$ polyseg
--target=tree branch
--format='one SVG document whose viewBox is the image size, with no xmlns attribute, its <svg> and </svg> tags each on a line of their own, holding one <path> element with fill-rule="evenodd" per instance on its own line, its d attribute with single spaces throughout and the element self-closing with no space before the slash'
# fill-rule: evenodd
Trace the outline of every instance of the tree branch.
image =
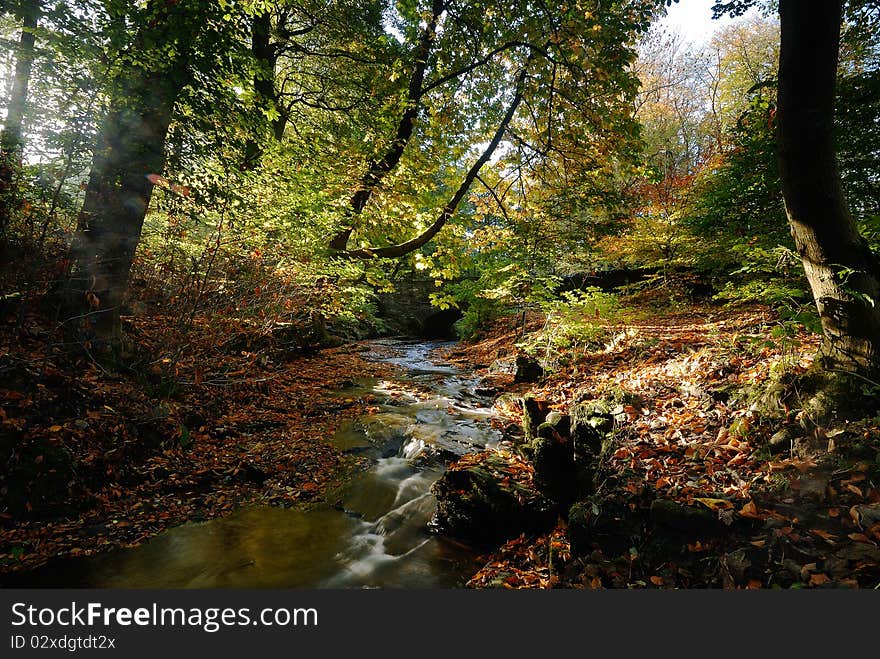
<svg viewBox="0 0 880 659">
<path fill-rule="evenodd" d="M 487 184 L 485 180 L 481 176 L 477 175 L 476 179 L 483 185 L 493 198 L 500 211 L 505 219 L 509 221 L 510 219 L 502 201 L 499 197 L 495 189 Z"/>
<path fill-rule="evenodd" d="M 393 258 L 402 256 L 418 249 L 430 241 L 443 227 L 454 214 L 458 206 L 468 192 L 473 181 L 478 178 L 481 168 L 489 161 L 502 140 L 507 129 L 524 97 L 524 87 L 528 71 L 528 65 L 534 57 L 530 54 L 517 79 L 516 92 L 491 141 L 478 159 L 471 167 L 453 196 L 447 203 L 434 223 L 420 235 L 408 241 L 396 245 L 380 248 L 364 248 L 344 252 L 347 257 L 360 259 Z"/>
<path fill-rule="evenodd" d="M 412 135 L 420 106 L 419 102 L 423 94 L 424 79 L 432 43 L 435 37 L 439 19 L 445 4 L 444 0 L 433 0 L 431 18 L 421 34 L 409 84 L 406 108 L 398 124 L 395 137 L 389 149 L 381 159 L 372 161 L 357 190 L 351 198 L 346 216 L 348 226 L 334 236 L 329 243 L 331 249 L 340 251 L 344 250 L 354 229 L 354 220 L 363 210 L 375 189 L 387 174 L 397 166 L 408 142 Z"/>
</svg>

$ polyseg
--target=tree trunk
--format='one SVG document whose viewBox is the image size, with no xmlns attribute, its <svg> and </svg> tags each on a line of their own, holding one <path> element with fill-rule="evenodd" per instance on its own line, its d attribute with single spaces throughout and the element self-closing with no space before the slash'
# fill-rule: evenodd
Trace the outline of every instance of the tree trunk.
<svg viewBox="0 0 880 659">
<path fill-rule="evenodd" d="M 417 236 L 405 242 L 395 245 L 377 248 L 363 248 L 346 251 L 345 255 L 350 258 L 366 259 L 381 258 L 398 258 L 419 249 L 433 239 L 453 216 L 483 167 L 491 158 L 502 140 L 515 114 L 523 99 L 524 87 L 528 74 L 528 67 L 533 57 L 531 53 L 519 75 L 517 81 L 515 94 L 492 138 L 481 155 L 468 171 L 455 193 L 441 211 L 438 217 L 427 229 Z"/>
<path fill-rule="evenodd" d="M 72 269 L 67 282 L 65 305 L 70 314 L 66 322 L 74 337 L 89 342 L 92 350 L 112 361 L 119 353 L 121 342 L 120 315 L 129 275 L 156 177 L 163 172 L 165 142 L 175 101 L 189 77 L 185 54 L 159 71 L 135 62 L 120 76 L 112 94 L 109 112 L 103 124 L 94 156 L 88 185 L 70 255 Z M 163 34 L 155 34 L 159 26 L 145 29 L 153 34 L 141 34 L 138 43 L 163 43 Z"/>
<path fill-rule="evenodd" d="M 271 41 L 271 13 L 265 12 L 254 17 L 253 21 L 251 51 L 258 68 L 254 76 L 254 87 L 256 103 L 259 109 L 269 107 L 277 111 L 278 116 L 271 121 L 272 134 L 278 142 L 282 139 L 287 123 L 287 118 L 275 86 L 275 73 L 278 57 L 277 48 Z M 262 149 L 259 136 L 251 138 L 247 143 L 245 151 L 245 166 L 251 168 L 256 167 L 262 156 Z"/>
<path fill-rule="evenodd" d="M 787 216 L 796 247 L 801 257 L 820 314 L 825 339 L 819 354 L 824 368 L 875 377 L 880 373 L 880 263 L 860 234 L 846 203 L 834 154 L 832 124 L 842 4 L 840 0 L 780 0 L 781 42 L 778 99 L 778 133 L 780 173 Z"/>
<path fill-rule="evenodd" d="M 345 251 L 357 219 L 368 203 L 372 194 L 387 174 L 396 168 L 413 133 L 423 93 L 424 81 L 433 42 L 435 38 L 441 14 L 445 9 L 445 0 L 432 0 L 432 13 L 420 35 L 408 87 L 406 106 L 398 124 L 394 140 L 382 158 L 372 161 L 360 182 L 359 187 L 351 197 L 345 218 L 346 226 L 332 238 L 329 244 L 330 249 L 337 251 Z"/>
<path fill-rule="evenodd" d="M 8 154 L 12 158 L 18 158 L 23 144 L 22 126 L 27 100 L 28 90 L 34 57 L 35 35 L 34 31 L 37 26 L 40 10 L 40 4 L 38 0 L 28 0 L 23 2 L 21 7 L 22 31 L 16 53 L 16 62 L 14 79 L 7 111 L 7 115 L 0 145 L 4 154 Z"/>
<path fill-rule="evenodd" d="M 15 73 L 3 131 L 0 135 L 0 235 L 4 234 L 11 220 L 11 208 L 16 199 L 11 199 L 12 195 L 11 190 L 16 171 L 21 163 L 23 144 L 22 124 L 27 102 L 28 90 L 34 57 L 35 31 L 40 13 L 40 0 L 27 0 L 22 3 L 20 11 L 22 23 L 22 31 L 16 53 Z"/>
</svg>

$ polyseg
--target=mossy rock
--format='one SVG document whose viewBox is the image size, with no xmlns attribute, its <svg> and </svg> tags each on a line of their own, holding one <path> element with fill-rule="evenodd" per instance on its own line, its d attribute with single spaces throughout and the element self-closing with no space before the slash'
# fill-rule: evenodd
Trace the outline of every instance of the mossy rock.
<svg viewBox="0 0 880 659">
<path fill-rule="evenodd" d="M 573 405 L 570 410 L 570 414 L 574 424 L 581 426 L 588 425 L 600 433 L 607 433 L 613 431 L 615 419 L 612 410 L 613 408 L 604 401 L 584 401 Z"/>
<path fill-rule="evenodd" d="M 625 406 L 631 406 L 640 407 L 644 405 L 644 400 L 642 396 L 618 386 L 610 386 L 602 391 L 601 396 L 601 400 L 608 406 L 612 408 L 620 405 Z"/>
<path fill-rule="evenodd" d="M 593 493 L 595 474 L 599 465 L 604 444 L 607 440 L 607 434 L 614 423 L 606 417 L 596 417 L 595 412 L 595 404 L 583 402 L 571 406 L 571 431 L 573 459 L 578 493 L 583 494 Z"/>
<path fill-rule="evenodd" d="M 533 383 L 537 382 L 544 377 L 544 369 L 536 359 L 525 355 L 518 355 L 515 360 L 514 382 L 517 383 L 523 382 L 528 383 Z"/>
<path fill-rule="evenodd" d="M 760 384 L 753 386 L 748 392 L 749 410 L 765 419 L 776 419 L 786 417 L 791 409 L 803 409 L 805 422 L 811 425 L 826 425 L 839 421 L 849 421 L 873 415 L 880 411 L 880 388 L 860 376 L 826 369 L 821 358 L 817 358 L 813 365 L 804 373 L 783 372 Z"/>
<path fill-rule="evenodd" d="M 539 425 L 537 429 L 537 436 L 542 437 L 556 436 L 567 437 L 570 435 L 571 425 L 571 416 L 555 410 L 548 413 L 545 418 L 544 422 Z"/>
<path fill-rule="evenodd" d="M 571 434 L 573 438 L 597 456 L 601 449 L 601 442 L 604 435 L 613 429 L 613 418 L 601 402 L 597 403 L 592 401 L 573 404 L 569 410 Z"/>
<path fill-rule="evenodd" d="M 537 428 L 537 436 L 531 443 L 531 460 L 535 470 L 535 482 L 537 487 L 554 500 L 567 503 L 573 498 L 577 489 L 577 483 L 573 445 L 570 433 L 570 417 L 555 411 L 547 415 L 546 421 Z"/>
<path fill-rule="evenodd" d="M 572 554 L 576 556 L 585 556 L 597 548 L 610 557 L 626 553 L 643 531 L 644 523 L 642 514 L 638 506 L 634 509 L 621 498 L 607 496 L 603 497 L 596 495 L 575 502 L 568 510 L 568 532 Z"/>
<path fill-rule="evenodd" d="M 626 408 L 630 406 L 640 407 L 645 403 L 640 396 L 615 387 L 607 397 L 591 400 L 580 400 L 571 406 L 570 413 L 575 423 L 584 423 L 590 425 L 601 433 L 610 433 L 617 427 L 625 423 L 627 419 Z"/>
<path fill-rule="evenodd" d="M 518 451 L 527 457 L 531 457 L 531 444 L 537 436 L 537 430 L 539 425 L 544 422 L 550 410 L 548 401 L 536 398 L 533 394 L 527 394 L 518 400 L 522 411 L 522 418 L 523 438 L 522 443 L 517 446 Z"/>
<path fill-rule="evenodd" d="M 591 520 L 600 513 L 598 507 L 592 500 L 583 500 L 575 503 L 569 508 L 567 529 L 572 553 L 577 556 L 587 555 L 592 549 L 592 537 Z"/>
<path fill-rule="evenodd" d="M 806 416 L 820 424 L 851 420 L 876 415 L 880 409 L 880 388 L 858 376 L 841 372 L 826 370 L 819 364 L 814 364 L 796 383 L 804 401 L 803 408 Z"/>
<path fill-rule="evenodd" d="M 719 520 L 717 516 L 704 507 L 695 505 L 691 506 L 667 499 L 655 499 L 650 506 L 650 518 L 655 525 L 676 531 L 681 533 L 697 535 L 707 533 L 716 533 L 724 530 L 724 526 Z"/>
<path fill-rule="evenodd" d="M 508 463 L 500 457 L 487 454 L 480 462 L 463 468 L 450 468 L 430 489 L 437 499 L 437 508 L 431 522 L 431 527 L 443 533 L 470 541 L 489 544 L 504 541 L 523 533 L 541 532 L 551 527 L 556 520 L 558 509 L 556 504 L 533 486 L 511 478 L 508 469 Z"/>
</svg>

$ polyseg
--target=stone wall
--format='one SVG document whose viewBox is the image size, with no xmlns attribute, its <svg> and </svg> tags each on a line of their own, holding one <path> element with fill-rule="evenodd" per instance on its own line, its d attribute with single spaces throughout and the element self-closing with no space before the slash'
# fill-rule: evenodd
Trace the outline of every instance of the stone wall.
<svg viewBox="0 0 880 659">
<path fill-rule="evenodd" d="M 377 301 L 378 315 L 385 323 L 388 335 L 430 339 L 452 339 L 457 337 L 452 326 L 462 315 L 460 310 L 454 308 L 442 310 L 430 304 L 430 294 L 438 291 L 433 281 L 415 278 L 407 278 L 394 281 L 395 292 L 379 294 Z"/>
</svg>

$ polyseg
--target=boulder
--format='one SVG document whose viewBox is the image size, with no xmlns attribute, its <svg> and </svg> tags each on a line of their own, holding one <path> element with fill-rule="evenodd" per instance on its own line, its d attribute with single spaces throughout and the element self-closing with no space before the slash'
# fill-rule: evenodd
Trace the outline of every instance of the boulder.
<svg viewBox="0 0 880 659">
<path fill-rule="evenodd" d="M 577 490 L 582 494 L 591 494 L 595 487 L 594 481 L 605 437 L 604 432 L 599 428 L 605 428 L 605 417 L 595 415 L 595 407 L 589 403 L 579 403 L 572 406 L 570 415 L 572 454 Z"/>
<path fill-rule="evenodd" d="M 574 423 L 581 425 L 588 425 L 601 433 L 610 433 L 614 428 L 616 422 L 621 422 L 625 420 L 625 414 L 622 406 L 603 400 L 580 401 L 572 405 L 570 412 Z"/>
<path fill-rule="evenodd" d="M 576 556 L 585 556 L 597 548 L 610 557 L 626 553 L 633 544 L 633 540 L 642 533 L 642 521 L 640 515 L 632 510 L 623 500 L 611 497 L 592 496 L 578 501 L 569 508 L 568 519 L 568 532 L 572 554 Z"/>
<path fill-rule="evenodd" d="M 545 419 L 550 410 L 548 401 L 536 398 L 531 394 L 527 394 L 519 400 L 522 411 L 522 415 L 523 441 L 521 447 L 524 448 L 526 454 L 530 456 L 531 445 L 537 434 L 537 428 Z"/>
<path fill-rule="evenodd" d="M 655 526 L 660 526 L 687 535 L 699 535 L 707 533 L 714 533 L 723 532 L 726 528 L 716 515 L 703 506 L 691 506 L 667 499 L 655 499 L 650 506 L 650 517 Z"/>
<path fill-rule="evenodd" d="M 519 383 L 519 382 L 530 383 L 538 382 L 544 375 L 544 369 L 536 359 L 524 355 L 518 355 L 515 361 L 514 382 Z"/>
<path fill-rule="evenodd" d="M 558 507 L 529 481 L 530 470 L 522 460 L 509 454 L 486 452 L 466 459 L 450 467 L 430 489 L 437 499 L 437 508 L 431 522 L 432 529 L 466 540 L 479 543 L 499 543 L 523 533 L 539 532 L 550 528 L 556 520 Z"/>
</svg>

